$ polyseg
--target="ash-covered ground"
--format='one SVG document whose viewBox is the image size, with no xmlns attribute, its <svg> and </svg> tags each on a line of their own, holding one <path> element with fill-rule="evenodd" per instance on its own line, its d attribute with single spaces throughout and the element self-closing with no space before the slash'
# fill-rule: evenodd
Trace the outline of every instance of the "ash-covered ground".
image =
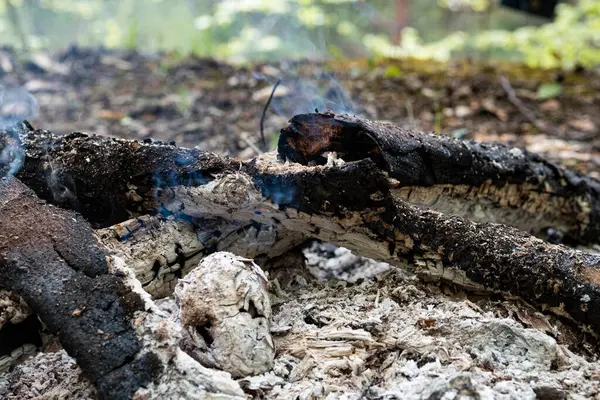
<svg viewBox="0 0 600 400">
<path fill-rule="evenodd" d="M 447 286 L 425 283 L 397 268 L 352 255 L 348 250 L 315 241 L 300 254 L 290 255 L 269 272 L 269 285 L 273 312 L 271 327 L 277 351 L 273 370 L 264 374 L 236 379 L 249 398 L 282 399 L 600 399 L 600 363 L 597 359 L 595 344 L 575 329 L 517 300 L 494 296 L 470 296 Z M 8 399 L 94 399 L 95 391 L 72 359 L 56 346 L 51 350 L 32 357 L 0 377 L 0 397 Z M 175 309 L 171 296 L 159 302 L 164 310 Z M 212 394 L 205 398 L 226 398 Z"/>
</svg>

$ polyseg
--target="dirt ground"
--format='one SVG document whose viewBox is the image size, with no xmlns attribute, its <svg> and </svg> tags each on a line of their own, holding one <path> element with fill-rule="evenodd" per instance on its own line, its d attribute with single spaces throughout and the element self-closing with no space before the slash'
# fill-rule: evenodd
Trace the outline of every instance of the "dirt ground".
<svg viewBox="0 0 600 400">
<path fill-rule="evenodd" d="M 41 54 L 27 61 L 19 60 L 10 49 L 0 49 L 0 79 L 1 85 L 0 124 L 26 117 L 37 127 L 60 133 L 79 131 L 136 139 L 154 138 L 243 158 L 274 148 L 278 132 L 292 115 L 317 109 L 352 113 L 413 128 L 483 141 L 497 141 L 523 147 L 600 179 L 600 78 L 590 70 L 566 74 L 556 71 L 531 71 L 515 65 L 483 65 L 468 61 L 444 64 L 421 61 L 364 60 L 328 62 L 284 62 L 266 65 L 233 65 L 192 58 L 180 59 L 167 54 L 153 56 L 73 47 L 59 54 Z M 291 254 L 285 268 L 270 271 L 273 311 L 272 326 L 277 352 L 273 371 L 237 380 L 249 398 L 293 399 L 600 399 L 600 365 L 595 339 L 564 321 L 541 313 L 521 301 L 499 295 L 477 296 L 440 284 L 426 284 L 396 268 L 351 255 L 347 250 L 316 242 L 303 250 L 305 261 Z M 0 377 L 0 397 L 11 399 L 89 399 L 96 393 L 69 357 L 53 343 L 51 347 Z M 263 109 L 276 79 L 282 79 L 265 120 L 266 147 L 261 144 L 259 127 Z M 562 95 L 541 101 L 535 94 L 541 84 L 554 82 L 562 85 Z M 505 76 L 524 106 L 516 106 L 500 82 L 500 76 Z M 304 262 L 313 275 L 302 273 Z"/>
</svg>

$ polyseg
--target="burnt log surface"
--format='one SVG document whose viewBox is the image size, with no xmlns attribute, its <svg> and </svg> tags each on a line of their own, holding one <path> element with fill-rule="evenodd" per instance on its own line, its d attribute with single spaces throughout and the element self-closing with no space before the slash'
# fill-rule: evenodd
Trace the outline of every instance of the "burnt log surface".
<svg viewBox="0 0 600 400">
<path fill-rule="evenodd" d="M 537 235 L 543 235 L 548 228 L 560 231 L 568 243 L 596 243 L 600 234 L 600 182 L 587 176 L 571 171 L 530 152 L 496 143 L 481 143 L 403 129 L 391 124 L 375 122 L 354 116 L 329 113 L 314 113 L 294 116 L 280 135 L 278 150 L 280 159 L 306 164 L 310 163 L 325 164 L 325 152 L 336 152 L 345 162 L 369 158 L 383 171 L 396 181 L 395 196 L 415 204 L 421 204 L 440 211 L 486 222 L 497 222 L 512 225 Z"/>
<path fill-rule="evenodd" d="M 141 345 L 131 323 L 132 313 L 141 309 L 142 303 L 138 295 L 128 290 L 117 276 L 108 273 L 107 255 L 98 243 L 93 231 L 82 217 L 75 213 L 48 205 L 15 178 L 0 179 L 0 287 L 15 292 L 24 298 L 34 311 L 38 313 L 51 332 L 57 334 L 64 348 L 74 357 L 98 388 L 104 399 L 128 399 L 139 387 L 147 384 L 160 372 L 150 353 L 137 358 Z"/>
<path fill-rule="evenodd" d="M 164 185 L 198 185 L 213 180 L 212 172 L 239 169 L 240 162 L 199 150 L 183 149 L 157 141 L 148 140 L 144 142 L 130 141 L 80 133 L 74 133 L 64 136 L 56 136 L 47 131 L 30 129 L 26 123 L 15 127 L 24 149 L 24 160 L 21 168 L 16 176 L 29 187 L 41 198 L 61 207 L 72 209 L 80 213 L 95 227 L 106 227 L 128 219 L 131 213 L 144 214 L 157 211 L 152 191 Z"/>
</svg>

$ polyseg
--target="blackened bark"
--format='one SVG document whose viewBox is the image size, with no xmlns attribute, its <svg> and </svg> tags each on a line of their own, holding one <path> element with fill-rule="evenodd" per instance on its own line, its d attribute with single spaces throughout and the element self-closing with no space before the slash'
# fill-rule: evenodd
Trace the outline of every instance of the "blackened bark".
<svg viewBox="0 0 600 400">
<path fill-rule="evenodd" d="M 240 162 L 196 149 L 183 149 L 157 141 L 148 140 L 144 142 L 130 141 L 80 133 L 74 133 L 64 136 L 56 136 L 47 131 L 29 129 L 27 125 L 21 125 L 17 128 L 25 156 L 22 166 L 16 176 L 41 198 L 53 204 L 79 212 L 95 227 L 105 227 L 129 219 L 132 214 L 145 214 L 157 211 L 152 190 L 163 186 L 178 185 L 198 185 L 206 183 L 213 179 L 213 173 L 239 168 Z"/>
<path fill-rule="evenodd" d="M 299 211 L 297 219 L 307 221 L 306 234 L 352 249 L 359 254 L 395 264 L 404 264 L 409 260 L 408 266 L 417 272 L 460 284 L 463 278 L 484 288 L 512 294 L 539 305 L 543 309 L 571 318 L 596 333 L 600 327 L 600 256 L 545 242 L 515 228 L 499 224 L 474 222 L 455 216 L 450 216 L 394 198 L 386 186 L 386 178 L 370 160 L 348 163 L 341 167 L 293 167 L 276 169 L 259 163 L 251 173 L 256 186 L 267 196 L 273 192 L 268 188 L 279 187 L 297 191 L 279 201 L 279 218 L 290 218 L 286 209 L 291 208 Z"/>
<path fill-rule="evenodd" d="M 300 114 L 292 118 L 288 127 L 282 130 L 278 146 L 279 158 L 304 164 L 312 162 L 325 164 L 325 152 L 336 152 L 345 162 L 368 158 L 396 181 L 395 196 L 412 203 L 425 205 L 436 210 L 477 220 L 500 222 L 540 235 L 550 227 L 565 234 L 567 242 L 582 243 L 596 243 L 600 234 L 600 182 L 594 179 L 559 166 L 535 154 L 519 149 L 493 143 L 486 144 L 454 139 L 441 135 L 428 134 L 403 129 L 387 123 L 379 123 L 352 116 L 329 113 Z"/>
<path fill-rule="evenodd" d="M 160 365 L 149 352 L 139 357 L 141 345 L 131 322 L 134 311 L 142 310 L 142 302 L 138 295 L 128 290 L 119 277 L 108 274 L 107 255 L 99 245 L 89 225 L 78 214 L 46 204 L 15 178 L 0 179 L 0 287 L 19 294 L 39 316 L 53 334 L 58 335 L 61 343 L 70 355 L 74 357 L 98 388 L 103 399 L 128 399 L 137 389 L 150 383 L 160 372 Z"/>
</svg>

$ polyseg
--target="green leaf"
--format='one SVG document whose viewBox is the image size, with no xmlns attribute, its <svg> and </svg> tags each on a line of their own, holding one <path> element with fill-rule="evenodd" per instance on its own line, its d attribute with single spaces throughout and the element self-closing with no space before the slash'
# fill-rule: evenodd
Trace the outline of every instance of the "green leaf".
<svg viewBox="0 0 600 400">
<path fill-rule="evenodd" d="M 397 78 L 401 76 L 402 76 L 402 72 L 398 66 L 390 66 L 386 69 L 385 73 L 385 77 L 388 78 Z"/>
<path fill-rule="evenodd" d="M 562 92 L 562 85 L 558 83 L 544 83 L 539 86 L 537 92 L 537 98 L 540 100 L 546 100 L 555 97 L 559 96 Z"/>
</svg>

